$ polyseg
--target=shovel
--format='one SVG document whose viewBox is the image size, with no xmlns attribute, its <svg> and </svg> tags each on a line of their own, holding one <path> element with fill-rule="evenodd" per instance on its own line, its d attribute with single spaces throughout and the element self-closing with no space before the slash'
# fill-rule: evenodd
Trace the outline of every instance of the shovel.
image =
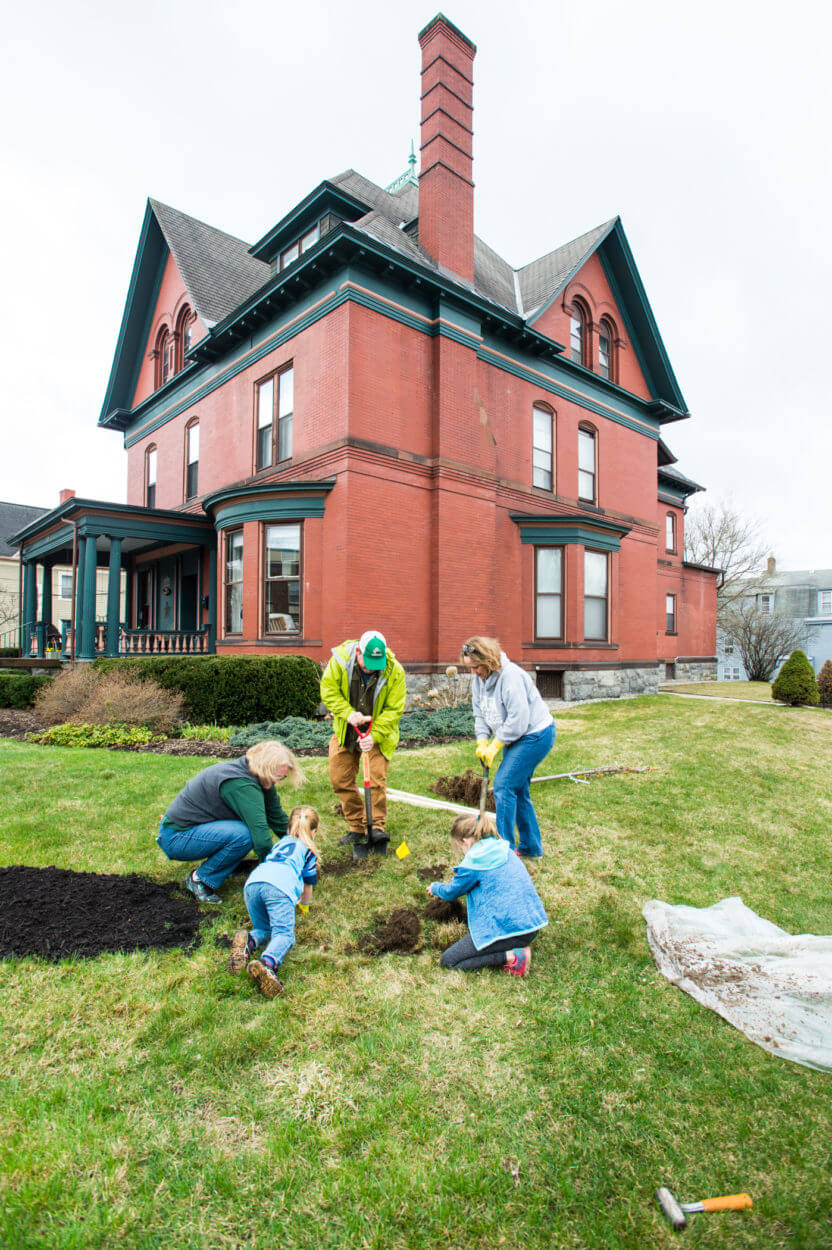
<svg viewBox="0 0 832 1250">
<path fill-rule="evenodd" d="M 366 841 L 353 844 L 353 859 L 365 859 L 371 851 L 377 854 L 386 854 L 388 837 L 374 841 L 373 836 L 373 819 L 369 753 L 362 751 L 363 778 L 366 830 Z M 356 728 L 356 732 L 359 738 L 363 738 L 371 731 L 372 721 L 370 721 L 362 732 Z"/>
<path fill-rule="evenodd" d="M 488 764 L 482 763 L 482 775 L 479 804 L 478 821 L 482 821 L 485 813 L 488 793 L 489 771 Z"/>
</svg>

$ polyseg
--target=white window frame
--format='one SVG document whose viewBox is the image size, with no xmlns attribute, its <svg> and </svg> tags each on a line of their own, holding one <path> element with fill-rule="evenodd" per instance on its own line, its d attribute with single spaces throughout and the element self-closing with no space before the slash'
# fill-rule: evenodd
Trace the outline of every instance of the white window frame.
<svg viewBox="0 0 832 1250">
<path fill-rule="evenodd" d="M 61 599 L 70 600 L 72 596 L 72 572 L 59 572 L 59 593 L 57 597 Z M 64 594 L 64 589 L 65 581 L 68 588 Z"/>
<path fill-rule="evenodd" d="M 609 641 L 610 629 L 610 564 L 608 552 L 586 548 L 584 552 L 584 641 L 591 642 L 605 643 Z M 604 585 L 605 595 L 587 595 L 586 591 L 589 557 L 598 557 L 603 559 L 605 572 Z M 590 635 L 587 631 L 587 607 L 588 601 L 604 603 L 604 630 L 603 635 Z"/>
<path fill-rule="evenodd" d="M 832 589 L 825 589 L 823 590 L 818 590 L 817 599 L 817 615 L 822 616 L 832 615 Z"/>
<path fill-rule="evenodd" d="M 554 493 L 555 487 L 555 420 L 553 411 L 542 404 L 534 404 L 533 409 L 533 486 Z M 537 480 L 539 475 L 548 475 L 548 482 Z M 540 436 L 548 431 L 548 446 L 546 446 L 546 438 Z"/>
</svg>

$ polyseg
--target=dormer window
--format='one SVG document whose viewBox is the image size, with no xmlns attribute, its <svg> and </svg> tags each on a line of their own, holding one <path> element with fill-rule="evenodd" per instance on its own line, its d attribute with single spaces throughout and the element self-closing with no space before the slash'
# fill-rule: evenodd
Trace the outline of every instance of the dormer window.
<svg viewBox="0 0 832 1250">
<path fill-rule="evenodd" d="M 582 311 L 579 306 L 575 306 L 570 317 L 570 357 L 573 362 L 583 364 L 584 322 Z"/>
<path fill-rule="evenodd" d="M 282 271 L 318 242 L 320 236 L 319 223 L 313 227 L 281 253 L 279 266 Z"/>
<path fill-rule="evenodd" d="M 157 336 L 155 352 L 156 356 L 156 377 L 155 382 L 157 387 L 164 385 L 173 375 L 174 369 L 174 344 L 172 336 L 167 327 L 163 327 Z"/>
<path fill-rule="evenodd" d="M 180 371 L 185 365 L 185 358 L 191 346 L 192 336 L 192 327 L 196 316 L 187 305 L 181 312 L 177 320 L 176 339 L 176 372 Z"/>
<path fill-rule="evenodd" d="M 616 335 L 613 324 L 605 317 L 601 322 L 598 334 L 598 371 L 601 376 L 612 381 L 616 380 L 615 362 L 614 357 Z"/>
</svg>

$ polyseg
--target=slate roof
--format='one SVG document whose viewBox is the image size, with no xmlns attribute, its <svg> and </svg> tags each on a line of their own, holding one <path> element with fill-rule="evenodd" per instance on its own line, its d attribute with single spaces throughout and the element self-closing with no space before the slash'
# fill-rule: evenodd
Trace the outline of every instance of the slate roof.
<svg viewBox="0 0 832 1250">
<path fill-rule="evenodd" d="M 8 538 L 49 511 L 49 509 L 4 502 L 0 502 L 0 557 L 17 556 L 17 549 L 7 543 Z"/>
<path fill-rule="evenodd" d="M 562 288 L 609 231 L 616 222 L 613 218 L 525 266 L 518 271 L 519 283 L 526 317 L 547 302 Z"/>
<path fill-rule="evenodd" d="M 270 266 L 249 255 L 249 244 L 153 199 L 149 200 L 164 237 L 185 283 L 187 292 L 200 319 L 209 327 L 232 312 L 271 277 Z"/>
<path fill-rule="evenodd" d="M 681 487 L 686 488 L 687 492 L 692 494 L 697 491 L 702 491 L 706 488 L 692 480 L 670 465 L 661 465 L 658 470 L 659 476 L 669 479 L 676 483 Z"/>
</svg>

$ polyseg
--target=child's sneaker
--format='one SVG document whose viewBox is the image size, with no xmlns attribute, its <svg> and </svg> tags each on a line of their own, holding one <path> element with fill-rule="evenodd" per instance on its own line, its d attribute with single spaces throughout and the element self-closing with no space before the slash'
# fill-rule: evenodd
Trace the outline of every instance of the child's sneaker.
<svg viewBox="0 0 832 1250">
<path fill-rule="evenodd" d="M 505 966 L 507 971 L 511 974 L 518 977 L 524 977 L 528 975 L 531 962 L 531 947 L 517 948 L 512 952 L 514 959 L 512 963 L 507 962 Z"/>
<path fill-rule="evenodd" d="M 268 999 L 273 999 L 281 995 L 284 991 L 284 987 L 270 966 L 260 960 L 252 960 L 248 965 L 248 974 L 255 982 L 261 994 Z"/>
<path fill-rule="evenodd" d="M 232 939 L 228 963 L 229 971 L 235 974 L 241 972 L 247 965 L 255 948 L 253 939 L 247 930 L 242 929 L 236 931 Z"/>
</svg>

